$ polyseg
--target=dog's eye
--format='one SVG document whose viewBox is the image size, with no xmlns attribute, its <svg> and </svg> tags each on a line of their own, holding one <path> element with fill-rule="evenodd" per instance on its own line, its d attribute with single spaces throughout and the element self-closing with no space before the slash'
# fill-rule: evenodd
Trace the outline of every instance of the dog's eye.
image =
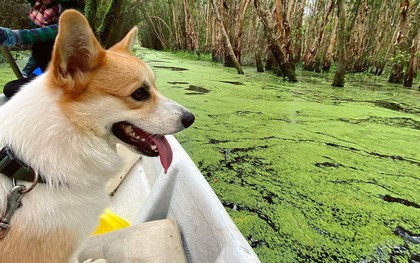
<svg viewBox="0 0 420 263">
<path fill-rule="evenodd" d="M 149 99 L 149 94 L 147 90 L 143 87 L 139 87 L 141 88 L 136 89 L 130 96 L 134 99 L 138 101 L 142 101 L 147 99 L 148 97 Z"/>
</svg>

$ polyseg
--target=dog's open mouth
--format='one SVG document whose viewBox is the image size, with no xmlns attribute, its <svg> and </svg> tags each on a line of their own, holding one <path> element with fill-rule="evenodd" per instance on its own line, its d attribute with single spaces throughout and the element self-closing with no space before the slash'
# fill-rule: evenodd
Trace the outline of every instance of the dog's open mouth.
<svg viewBox="0 0 420 263">
<path fill-rule="evenodd" d="M 138 127 L 127 122 L 124 121 L 113 124 L 112 131 L 115 136 L 125 143 L 130 145 L 136 149 L 139 152 L 147 156 L 153 156 L 151 157 L 160 156 L 160 161 L 166 173 L 172 161 L 173 156 L 171 147 L 166 139 L 163 135 L 150 134 L 146 132 Z"/>
</svg>

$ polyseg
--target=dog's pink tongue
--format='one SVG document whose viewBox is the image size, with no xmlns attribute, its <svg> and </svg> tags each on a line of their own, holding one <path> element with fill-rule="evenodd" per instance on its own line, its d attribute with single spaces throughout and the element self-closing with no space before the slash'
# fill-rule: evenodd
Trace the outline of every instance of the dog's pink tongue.
<svg viewBox="0 0 420 263">
<path fill-rule="evenodd" d="M 164 136 L 162 136 L 156 137 L 154 136 L 151 138 L 153 142 L 157 147 L 158 148 L 160 161 L 164 169 L 165 174 L 166 174 L 168 169 L 170 166 L 173 159 L 173 153 L 171 148 L 168 142 Z"/>
</svg>

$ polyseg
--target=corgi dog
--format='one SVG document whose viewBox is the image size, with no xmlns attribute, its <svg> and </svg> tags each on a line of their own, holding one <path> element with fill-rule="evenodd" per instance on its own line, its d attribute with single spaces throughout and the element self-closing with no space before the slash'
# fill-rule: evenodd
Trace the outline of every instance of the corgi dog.
<svg viewBox="0 0 420 263">
<path fill-rule="evenodd" d="M 123 167 L 122 158 L 117 154 L 116 144 L 123 144 L 134 151 L 147 156 L 159 156 L 165 172 L 172 162 L 172 151 L 164 135 L 176 133 L 190 126 L 194 121 L 194 115 L 184 107 L 160 94 L 156 88 L 154 74 L 147 64 L 133 55 L 131 51 L 137 37 L 138 28 L 133 28 L 123 39 L 108 50 L 103 49 L 95 37 L 85 17 L 77 11 L 67 10 L 60 16 L 59 29 L 50 63 L 45 73 L 30 82 L 0 109 L 0 263 L 26 262 L 52 263 L 77 262 L 82 242 L 95 228 L 100 214 L 109 203 L 109 198 L 105 188 L 107 181 Z M 19 171 L 11 172 L 10 163 L 19 164 L 25 167 L 26 174 L 33 175 L 33 180 L 25 180 L 14 177 Z"/>
</svg>

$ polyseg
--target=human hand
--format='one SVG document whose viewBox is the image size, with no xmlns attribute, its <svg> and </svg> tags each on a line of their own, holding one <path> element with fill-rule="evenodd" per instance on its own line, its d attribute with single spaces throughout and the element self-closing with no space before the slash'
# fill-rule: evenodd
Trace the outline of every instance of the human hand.
<svg viewBox="0 0 420 263">
<path fill-rule="evenodd" d="M 4 46 L 11 47 L 16 45 L 16 37 L 13 33 L 11 29 L 7 28 L 0 27 L 0 45 Z"/>
</svg>

